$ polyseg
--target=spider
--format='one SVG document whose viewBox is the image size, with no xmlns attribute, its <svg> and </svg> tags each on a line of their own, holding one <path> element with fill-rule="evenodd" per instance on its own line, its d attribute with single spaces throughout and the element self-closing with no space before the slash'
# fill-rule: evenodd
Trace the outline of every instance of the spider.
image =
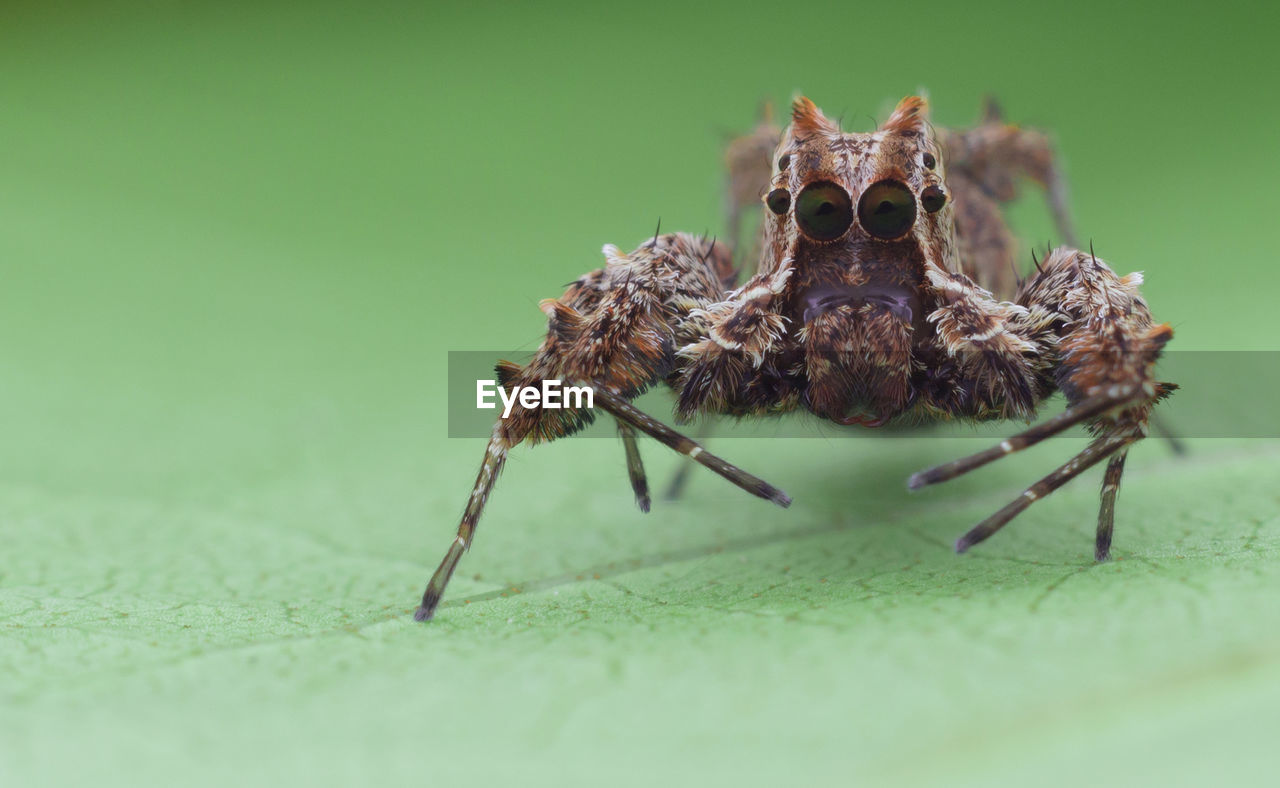
<svg viewBox="0 0 1280 788">
<path fill-rule="evenodd" d="M 846 133 L 804 96 L 792 102 L 790 124 L 781 132 L 768 121 L 729 145 L 729 229 L 735 241 L 744 212 L 763 201 L 763 219 L 748 256 L 757 258 L 754 274 L 742 285 L 728 244 L 685 233 L 658 234 L 629 254 L 605 245 L 606 266 L 576 279 L 561 297 L 540 302 L 548 318 L 547 336 L 528 365 L 498 362 L 498 383 L 506 389 L 557 379 L 593 387 L 596 405 L 616 420 L 636 501 L 647 512 L 650 492 L 635 440 L 641 431 L 757 496 L 788 507 L 787 494 L 705 450 L 703 446 L 635 408 L 629 401 L 660 381 L 675 393 L 677 422 L 686 423 L 698 415 L 769 416 L 803 410 L 839 424 L 867 427 L 955 420 L 1032 419 L 1039 404 L 1057 390 L 1067 398 L 1066 410 L 982 452 L 914 474 L 909 489 L 946 481 L 1082 423 L 1093 436 L 1087 447 L 957 540 L 957 553 L 983 541 L 1037 500 L 1106 458 L 1094 558 L 1109 558 L 1115 503 L 1128 449 L 1147 434 L 1151 407 L 1177 387 L 1154 379 L 1154 362 L 1173 334 L 1168 324 L 1154 324 L 1139 291 L 1141 273 L 1119 277 L 1101 259 L 1074 247 L 1062 178 L 1046 135 L 1005 123 L 991 104 L 976 127 L 958 132 L 931 126 L 924 98 L 903 98 L 885 123 L 870 133 Z M 471 544 L 480 515 L 510 450 L 522 442 L 535 444 L 571 434 L 594 419 L 591 408 L 517 407 L 495 426 L 454 541 L 428 585 L 415 619 L 430 620 L 458 561 Z M 1015 244 L 1002 212 L 1025 177 L 1043 188 L 1066 246 L 1050 250 L 1025 279 L 1017 275 Z"/>
</svg>

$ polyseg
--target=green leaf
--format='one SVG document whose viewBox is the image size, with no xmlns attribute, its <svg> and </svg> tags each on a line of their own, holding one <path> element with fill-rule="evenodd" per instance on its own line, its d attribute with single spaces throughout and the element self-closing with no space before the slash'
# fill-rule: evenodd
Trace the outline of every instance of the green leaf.
<svg viewBox="0 0 1280 788">
<path fill-rule="evenodd" d="M 1154 439 L 1133 450 L 1120 496 L 1113 562 L 1091 561 L 1099 470 L 1034 505 L 992 540 L 959 557 L 951 541 L 1080 448 L 1078 438 L 1054 440 L 939 488 L 908 494 L 909 473 L 984 447 L 1013 424 L 972 437 L 814 438 L 736 438 L 721 424 L 711 448 L 789 492 L 796 503 L 784 512 L 698 470 L 683 500 L 636 511 L 615 437 L 516 449 L 435 621 L 416 625 L 409 614 L 452 534 L 483 453 L 483 440 L 447 439 L 447 351 L 536 347 L 545 322 L 535 303 L 599 262 L 603 242 L 629 247 L 663 229 L 719 228 L 720 128 L 749 128 L 761 96 L 784 100 L 799 86 L 852 129 L 921 83 L 931 89 L 937 124 L 967 124 L 992 90 L 1011 119 L 1054 129 L 1069 166 L 1079 227 L 1120 271 L 1144 270 L 1153 311 L 1177 329 L 1172 349 L 1271 349 L 1275 337 L 1261 305 L 1280 285 L 1267 231 L 1277 172 L 1266 25 L 1218 3 L 1207 18 L 1117 7 L 980 14 L 968 5 L 547 8 L 408 4 L 387 13 L 333 4 L 174 7 L 149 2 L 133 7 L 28 5 L 0 17 L 0 717 L 0 785 L 933 784 L 1251 783 L 1271 776 L 1280 721 L 1280 447 L 1275 440 L 1191 439 L 1185 457 Z M 1185 380 L 1185 402 L 1211 402 L 1204 392 L 1239 392 L 1261 434 L 1276 435 L 1271 392 L 1246 368 L 1235 378 Z M 682 460 L 646 439 L 640 446 L 658 491 Z M 1025 200 L 1015 211 L 1027 239 L 1051 232 L 1039 201 Z M 1232 200 L 1203 200 L 1200 187 L 1226 179 Z"/>
</svg>

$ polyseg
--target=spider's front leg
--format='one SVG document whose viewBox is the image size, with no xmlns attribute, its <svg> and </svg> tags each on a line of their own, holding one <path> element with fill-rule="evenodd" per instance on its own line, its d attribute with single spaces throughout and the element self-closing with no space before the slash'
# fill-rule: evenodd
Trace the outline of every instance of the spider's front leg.
<svg viewBox="0 0 1280 788">
<path fill-rule="evenodd" d="M 754 494 L 784 506 L 791 502 L 785 493 L 708 452 L 693 441 L 637 410 L 628 401 L 671 374 L 676 361 L 675 349 L 698 336 L 699 319 L 690 314 L 721 299 L 732 268 L 726 248 L 706 239 L 683 234 L 658 236 L 626 256 L 613 247 L 606 247 L 607 266 L 575 281 L 560 299 L 546 300 L 540 305 L 549 318 L 547 335 L 530 364 L 498 363 L 498 382 L 505 391 L 540 387 L 544 380 L 560 380 L 566 386 L 591 386 L 595 405 L 615 416 L 627 451 L 629 474 L 642 507 L 647 501 L 647 489 L 635 442 L 635 431 L 644 432 Z M 495 424 L 483 461 L 454 540 L 427 587 L 414 619 L 430 620 L 461 557 L 470 546 L 478 520 L 510 450 L 522 442 L 541 443 L 571 434 L 588 424 L 595 414 L 579 400 L 572 407 L 554 408 L 515 402 L 509 414 Z"/>
<path fill-rule="evenodd" d="M 1092 254 L 1061 247 L 1050 254 L 1036 274 L 1021 286 L 1015 305 L 985 300 L 972 291 L 966 292 L 963 278 L 947 277 L 954 300 L 932 317 L 946 343 L 961 354 L 987 359 L 986 367 L 979 367 L 974 389 L 976 397 L 993 396 L 987 408 L 1003 405 L 1011 416 L 1027 412 L 1025 405 L 1058 387 L 1070 403 L 1066 411 L 985 451 L 913 475 L 908 484 L 911 489 L 946 481 L 1082 423 L 1095 437 L 1084 450 L 960 538 L 955 545 L 959 553 L 989 537 L 1027 507 L 1098 462 L 1111 458 L 1103 482 L 1094 556 L 1100 561 L 1109 558 L 1116 498 L 1128 447 L 1145 436 L 1153 405 L 1176 389 L 1176 385 L 1155 381 L 1153 368 L 1163 346 L 1173 337 L 1169 325 L 1153 323 L 1145 301 L 1139 296 L 1140 273 L 1120 277 Z M 985 308 L 1003 313 L 975 324 L 973 316 Z M 1018 401 L 1014 409 L 996 401 L 1001 393 Z M 983 346 L 992 340 L 1003 342 L 1002 346 Z"/>
</svg>

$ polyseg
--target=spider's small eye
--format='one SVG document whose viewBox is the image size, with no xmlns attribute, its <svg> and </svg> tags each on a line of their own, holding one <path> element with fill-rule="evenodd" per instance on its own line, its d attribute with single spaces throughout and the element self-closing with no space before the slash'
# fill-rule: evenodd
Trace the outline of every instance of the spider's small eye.
<svg viewBox="0 0 1280 788">
<path fill-rule="evenodd" d="M 925 152 L 922 157 L 924 166 L 928 169 L 931 170 L 935 169 L 937 164 L 936 158 L 930 152 Z"/>
<path fill-rule="evenodd" d="M 820 181 L 811 184 L 804 189 L 797 199 L 796 216 L 799 229 L 809 238 L 819 241 L 831 241 L 843 236 L 853 222 L 852 205 L 849 195 L 839 186 L 831 182 Z"/>
<path fill-rule="evenodd" d="M 863 228 L 872 236 L 885 240 L 897 239 L 906 233 L 914 223 L 916 215 L 916 206 L 914 196 L 907 186 L 898 181 L 886 180 L 874 184 L 865 191 L 860 199 L 858 209 L 858 218 Z"/>
<path fill-rule="evenodd" d="M 947 193 L 940 185 L 932 185 L 921 191 L 921 203 L 926 211 L 930 213 L 935 213 L 940 210 L 945 204 L 947 200 Z"/>
<path fill-rule="evenodd" d="M 777 166 L 779 171 L 784 170 L 789 166 L 791 157 L 789 155 L 785 154 L 778 159 Z"/>
<path fill-rule="evenodd" d="M 765 201 L 769 209 L 774 213 L 778 215 L 782 215 L 786 213 L 790 206 L 791 198 L 789 193 L 786 189 L 780 188 L 772 191 L 768 194 Z"/>
</svg>

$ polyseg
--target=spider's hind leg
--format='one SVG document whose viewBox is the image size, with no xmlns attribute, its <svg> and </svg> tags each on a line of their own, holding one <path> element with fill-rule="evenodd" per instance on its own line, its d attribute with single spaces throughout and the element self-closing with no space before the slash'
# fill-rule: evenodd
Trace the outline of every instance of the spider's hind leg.
<svg viewBox="0 0 1280 788">
<path fill-rule="evenodd" d="M 1068 202 L 1067 183 L 1050 137 L 1037 130 L 1006 123 L 994 101 L 988 100 L 980 124 L 966 130 L 942 130 L 940 134 L 947 174 L 946 181 L 954 197 L 956 230 L 964 273 L 981 286 L 1003 298 L 1012 296 L 1020 282 L 1019 263 L 1025 258 L 1004 218 L 1004 206 L 1018 198 L 1020 183 L 1027 179 L 1043 189 L 1060 241 L 1073 246 L 1078 244 Z"/>
<path fill-rule="evenodd" d="M 725 149 L 726 184 L 725 205 L 728 240 L 735 250 L 734 258 L 738 268 L 758 258 L 760 247 L 759 231 L 749 240 L 742 237 L 744 220 L 759 212 L 761 201 L 773 174 L 773 156 L 782 138 L 782 130 L 773 123 L 771 105 L 767 103 L 762 106 L 760 122 L 752 132 L 731 139 Z"/>
</svg>

